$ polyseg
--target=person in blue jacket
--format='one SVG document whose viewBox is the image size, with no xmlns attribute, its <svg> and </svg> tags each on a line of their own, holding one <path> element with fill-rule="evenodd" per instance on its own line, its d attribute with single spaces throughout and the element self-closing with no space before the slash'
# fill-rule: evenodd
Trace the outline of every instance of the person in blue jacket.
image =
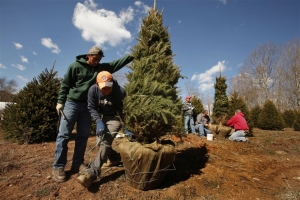
<svg viewBox="0 0 300 200">
<path fill-rule="evenodd" d="M 98 74 L 97 79 L 97 83 L 92 86 L 89 90 L 88 95 L 88 109 L 93 119 L 96 123 L 96 134 L 100 139 L 100 147 L 97 155 L 95 159 L 90 163 L 89 168 L 87 168 L 85 172 L 78 176 L 76 180 L 82 185 L 87 188 L 91 186 L 93 182 L 101 173 L 101 168 L 108 158 L 113 162 L 120 162 L 119 158 L 116 156 L 116 152 L 111 148 L 112 143 L 119 131 L 123 128 L 125 134 L 132 138 L 133 134 L 127 130 L 124 123 L 123 110 L 123 100 L 126 95 L 125 90 L 115 81 L 110 73 L 106 71 L 103 71 Z"/>
</svg>

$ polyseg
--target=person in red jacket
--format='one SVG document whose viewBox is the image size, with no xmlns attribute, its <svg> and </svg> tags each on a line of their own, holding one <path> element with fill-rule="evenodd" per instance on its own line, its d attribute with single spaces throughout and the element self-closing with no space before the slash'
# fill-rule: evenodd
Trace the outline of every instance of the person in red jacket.
<svg viewBox="0 0 300 200">
<path fill-rule="evenodd" d="M 235 115 L 232 117 L 227 121 L 227 125 L 232 127 L 236 130 L 235 131 L 228 139 L 234 141 L 240 141 L 244 142 L 248 141 L 248 138 L 244 137 L 246 136 L 246 133 L 249 129 L 249 127 L 245 118 L 244 119 L 244 115 L 240 109 L 238 109 L 235 111 Z"/>
</svg>

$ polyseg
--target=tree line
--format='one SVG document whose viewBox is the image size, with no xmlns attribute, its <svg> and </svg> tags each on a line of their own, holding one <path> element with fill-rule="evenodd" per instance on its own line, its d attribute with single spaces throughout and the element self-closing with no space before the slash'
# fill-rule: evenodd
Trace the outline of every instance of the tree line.
<svg viewBox="0 0 300 200">
<path fill-rule="evenodd" d="M 235 92 L 239 93 L 239 95 L 245 99 L 245 101 L 250 109 L 256 106 L 262 106 L 267 99 L 274 103 L 279 111 L 283 112 L 287 110 L 300 110 L 300 42 L 299 38 L 293 39 L 295 40 L 290 41 L 283 45 L 278 46 L 271 42 L 263 44 L 256 49 L 252 51 L 246 59 L 241 69 L 239 74 L 235 77 L 229 80 L 229 95 L 231 95 Z"/>
</svg>

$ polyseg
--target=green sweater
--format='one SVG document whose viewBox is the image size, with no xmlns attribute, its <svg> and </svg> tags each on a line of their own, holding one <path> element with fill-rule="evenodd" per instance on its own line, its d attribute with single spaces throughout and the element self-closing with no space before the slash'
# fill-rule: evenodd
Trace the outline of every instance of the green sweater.
<svg viewBox="0 0 300 200">
<path fill-rule="evenodd" d="M 113 73 L 117 71 L 129 63 L 134 59 L 132 56 L 126 56 L 118 60 L 113 61 L 108 63 L 100 63 L 95 67 L 90 66 L 86 61 L 86 55 L 80 55 L 76 57 L 76 62 L 74 62 L 69 66 L 62 82 L 58 96 L 58 103 L 64 104 L 66 101 L 79 102 L 87 102 L 87 94 L 90 87 L 91 86 L 96 83 L 96 79 L 97 75 L 100 71 L 107 71 Z"/>
</svg>

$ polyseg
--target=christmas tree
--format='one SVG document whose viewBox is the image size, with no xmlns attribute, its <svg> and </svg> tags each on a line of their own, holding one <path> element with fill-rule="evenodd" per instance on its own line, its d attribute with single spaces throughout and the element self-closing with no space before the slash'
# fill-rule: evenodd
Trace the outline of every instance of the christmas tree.
<svg viewBox="0 0 300 200">
<path fill-rule="evenodd" d="M 220 74 L 220 77 L 216 77 L 216 82 L 214 85 L 215 91 L 215 95 L 213 107 L 213 116 L 217 123 L 221 122 L 222 123 L 224 124 L 225 123 L 225 119 L 227 115 L 229 103 L 228 98 L 226 94 L 227 85 L 226 84 L 226 77 L 222 77 Z"/>
<path fill-rule="evenodd" d="M 129 67 L 132 70 L 126 74 L 128 81 L 125 85 L 127 96 L 124 100 L 124 110 L 126 125 L 135 135 L 138 142 L 151 143 L 161 136 L 168 133 L 177 132 L 176 124 L 181 120 L 181 105 L 176 85 L 179 79 L 184 77 L 180 73 L 179 67 L 173 63 L 173 54 L 171 48 L 170 36 L 168 32 L 168 27 L 163 27 L 163 18 L 162 13 L 158 13 L 158 10 L 154 7 L 149 11 L 148 15 L 143 19 L 137 45 L 132 48 L 132 54 L 135 58 Z"/>
<path fill-rule="evenodd" d="M 58 116 L 55 109 L 60 83 L 59 79 L 55 77 L 57 73 L 53 67 L 50 71 L 46 70 L 39 75 L 38 77 L 27 83 L 25 87 L 13 98 L 13 103 L 6 106 L 4 113 L 4 119 L 2 125 L 4 132 L 4 138 L 11 141 L 22 143 L 38 143 L 53 140 L 56 138 L 57 132 L 57 124 Z"/>
</svg>

